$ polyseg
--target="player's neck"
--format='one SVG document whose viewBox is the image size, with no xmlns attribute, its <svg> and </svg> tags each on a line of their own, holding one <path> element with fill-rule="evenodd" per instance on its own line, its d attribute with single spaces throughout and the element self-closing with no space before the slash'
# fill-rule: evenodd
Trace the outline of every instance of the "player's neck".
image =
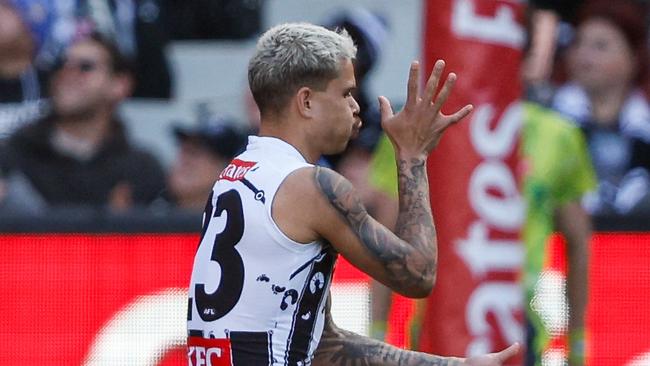
<svg viewBox="0 0 650 366">
<path fill-rule="evenodd" d="M 266 121 L 262 120 L 261 127 L 260 126 L 259 136 L 264 137 L 272 137 L 280 139 L 291 145 L 298 150 L 298 151 L 304 158 L 308 162 L 314 164 L 320 159 L 321 154 L 315 151 L 313 141 L 311 144 L 299 129 L 288 128 L 288 122 Z"/>
</svg>

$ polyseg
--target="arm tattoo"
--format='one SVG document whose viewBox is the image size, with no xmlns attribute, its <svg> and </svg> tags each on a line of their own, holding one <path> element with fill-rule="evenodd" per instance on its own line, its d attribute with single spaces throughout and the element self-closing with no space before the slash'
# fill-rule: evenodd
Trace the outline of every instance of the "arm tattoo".
<svg viewBox="0 0 650 366">
<path fill-rule="evenodd" d="M 315 178 L 317 185 L 326 197 L 344 218 L 363 244 L 374 256 L 380 260 L 386 269 L 394 289 L 415 286 L 422 283 L 432 283 L 435 277 L 437 254 L 434 228 L 428 196 L 428 184 L 423 160 L 413 159 L 411 162 L 399 162 L 400 211 L 397 223 L 396 236 L 385 227 L 370 217 L 351 184 L 347 179 L 328 169 L 316 167 Z"/>
<path fill-rule="evenodd" d="M 425 163 L 425 159 L 414 159 L 409 161 L 403 160 L 398 160 L 399 212 L 396 225 L 396 235 L 424 251 L 431 258 L 433 258 L 433 272 L 437 264 L 437 247 L 436 232 L 429 199 L 429 188 Z"/>
<path fill-rule="evenodd" d="M 356 366 L 390 365 L 409 366 L 443 366 L 462 365 L 462 359 L 441 357 L 429 354 L 401 349 L 373 339 L 366 337 L 338 328 L 332 321 L 330 314 L 330 305 L 328 300 L 324 331 L 315 354 L 313 365 Z"/>
</svg>

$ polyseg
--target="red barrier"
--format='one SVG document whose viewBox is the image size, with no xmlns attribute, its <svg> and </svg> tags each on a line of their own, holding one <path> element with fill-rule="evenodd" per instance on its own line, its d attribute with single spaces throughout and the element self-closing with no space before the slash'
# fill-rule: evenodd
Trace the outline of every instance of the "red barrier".
<svg viewBox="0 0 650 366">
<path fill-rule="evenodd" d="M 187 300 L 187 289 L 194 254 L 198 241 L 198 235 L 145 234 L 141 235 L 115 234 L 79 234 L 11 235 L 0 235 L 0 313 L 2 317 L 0 329 L 0 365 L 128 365 L 133 366 L 156 365 L 160 366 L 187 365 L 185 353 Z M 342 302 L 343 312 L 360 310 L 346 309 L 351 299 L 368 305 L 368 277 L 343 260 L 339 260 L 335 275 L 333 289 L 336 299 Z M 369 322 L 369 306 L 360 312 L 347 317 L 361 324 L 363 315 Z M 335 295 L 339 285 L 346 291 L 347 300 Z"/>
<path fill-rule="evenodd" d="M 37 235 L 6 235 L 0 235 L 0 314 L 0 365 L 92 365 L 97 364 L 174 366 L 187 364 L 185 356 L 185 316 L 187 308 L 186 289 L 198 236 L 157 234 L 135 235 L 75 235 L 59 234 Z M 647 305 L 650 294 L 650 233 L 642 234 L 604 234 L 596 236 L 592 244 L 590 274 L 590 304 L 588 310 L 588 327 L 592 346 L 589 353 L 589 365 L 631 365 L 630 361 L 650 353 L 650 339 L 646 336 L 650 325 L 650 312 Z M 338 263 L 333 286 L 367 286 L 367 277 L 343 260 Z M 554 256 L 549 268 L 562 268 L 562 256 Z M 409 309 L 396 309 L 397 313 L 407 313 Z M 402 329 L 398 324 L 391 324 L 392 329 Z M 552 303 L 550 309 L 558 309 L 557 304 Z M 393 339 L 400 339 L 398 335 L 392 334 Z M 561 292 L 561 285 L 553 291 Z"/>
<path fill-rule="evenodd" d="M 186 293 L 197 239 L 194 235 L 8 235 L 0 237 L 0 256 L 2 264 L 0 268 L 0 310 L 3 325 L 0 329 L 0 365 L 69 365 L 114 364 L 145 365 L 148 359 L 164 360 L 168 353 L 183 356 L 185 352 L 173 352 L 174 348 L 185 347 L 184 316 L 167 318 L 173 312 L 186 313 L 187 301 Z M 125 362 L 117 352 L 133 352 Z M 123 342 L 113 342 L 121 338 Z"/>
<path fill-rule="evenodd" d="M 591 240 L 589 279 L 589 299 L 587 311 L 587 333 L 588 339 L 587 364 L 594 366 L 627 365 L 641 366 L 650 364 L 650 338 L 647 333 L 650 328 L 650 258 L 650 234 L 646 233 L 628 234 L 598 234 Z M 547 300 L 545 317 L 550 323 L 550 329 L 558 333 L 558 337 L 551 343 L 555 346 L 549 353 L 565 354 L 566 310 L 563 306 L 559 306 L 563 287 L 547 284 L 551 290 Z M 546 278 L 563 277 L 566 272 L 566 259 L 564 242 L 560 236 L 554 236 L 550 241 Z"/>
</svg>

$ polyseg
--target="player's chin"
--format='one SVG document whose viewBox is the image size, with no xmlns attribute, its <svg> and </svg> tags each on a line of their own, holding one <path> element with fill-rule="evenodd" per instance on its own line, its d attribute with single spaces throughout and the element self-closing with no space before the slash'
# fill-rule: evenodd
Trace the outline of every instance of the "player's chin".
<svg viewBox="0 0 650 366">
<path fill-rule="evenodd" d="M 340 141 L 336 146 L 331 146 L 329 150 L 324 152 L 324 155 L 334 155 L 339 154 L 345 151 L 349 143 L 350 139 Z"/>
</svg>

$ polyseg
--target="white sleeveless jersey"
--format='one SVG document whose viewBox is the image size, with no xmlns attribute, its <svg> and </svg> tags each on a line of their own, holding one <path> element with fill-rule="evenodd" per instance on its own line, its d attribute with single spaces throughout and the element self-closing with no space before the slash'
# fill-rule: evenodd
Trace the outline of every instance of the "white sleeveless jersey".
<svg viewBox="0 0 650 366">
<path fill-rule="evenodd" d="M 188 329 L 188 357 L 191 365 L 309 365 L 323 330 L 325 305 L 336 256 L 329 246 L 319 242 L 300 244 L 288 238 L 276 225 L 271 215 L 271 207 L 278 187 L 289 174 L 299 168 L 310 166 L 294 147 L 277 138 L 251 136 L 246 151 L 234 159 L 224 170 L 215 184 L 205 212 L 201 241 L 195 257 L 189 292 Z"/>
</svg>

